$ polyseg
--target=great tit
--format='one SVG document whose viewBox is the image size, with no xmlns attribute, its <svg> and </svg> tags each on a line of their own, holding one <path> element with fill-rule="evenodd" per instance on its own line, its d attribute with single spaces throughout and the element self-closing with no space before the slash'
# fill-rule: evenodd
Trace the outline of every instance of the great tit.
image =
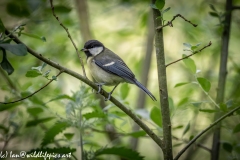
<svg viewBox="0 0 240 160">
<path fill-rule="evenodd" d="M 120 83 L 125 82 L 137 85 L 137 86 L 150 96 L 153 101 L 156 101 L 156 99 L 150 91 L 146 88 L 136 79 L 134 74 L 133 73 L 120 57 L 113 52 L 107 48 L 100 42 L 97 40 L 90 40 L 85 43 L 84 48 L 80 50 L 84 52 L 85 52 L 87 59 L 87 65 L 89 69 L 90 73 L 93 78 L 94 82 L 98 85 L 98 92 L 99 94 L 102 88 L 102 85 L 113 86 L 115 86 L 109 94 L 107 99 L 105 99 L 106 101 L 110 99 L 111 95 L 116 88 L 119 84 Z"/>
</svg>

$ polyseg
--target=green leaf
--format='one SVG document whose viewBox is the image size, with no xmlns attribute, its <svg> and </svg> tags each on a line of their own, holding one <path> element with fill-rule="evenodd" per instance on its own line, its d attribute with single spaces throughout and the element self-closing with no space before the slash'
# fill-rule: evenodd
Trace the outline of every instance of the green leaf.
<svg viewBox="0 0 240 160">
<path fill-rule="evenodd" d="M 216 11 L 215 7 L 213 6 L 215 5 L 209 4 L 210 8 L 214 11 Z"/>
<path fill-rule="evenodd" d="M 61 95 L 58 95 L 58 96 L 54 98 L 49 100 L 50 101 L 45 102 L 47 103 L 58 100 L 63 99 L 75 100 L 73 98 L 65 94 Z"/>
<path fill-rule="evenodd" d="M 227 108 L 229 108 L 233 106 L 233 100 L 231 99 L 226 102 Z"/>
<path fill-rule="evenodd" d="M 64 133 L 64 135 L 67 140 L 71 140 L 73 138 L 74 134 L 72 133 Z"/>
<path fill-rule="evenodd" d="M 33 34 L 21 32 L 21 34 L 26 36 L 40 40 L 44 42 L 46 42 L 46 38 L 42 36 L 41 38 L 40 36 Z"/>
<path fill-rule="evenodd" d="M 133 132 L 131 133 L 126 134 L 130 136 L 131 136 L 135 138 L 137 138 L 141 137 L 146 136 L 146 132 L 142 130 L 140 131 Z"/>
<path fill-rule="evenodd" d="M 172 128 L 174 129 L 172 130 L 179 129 L 183 128 L 183 125 L 179 125 L 175 127 Z"/>
<path fill-rule="evenodd" d="M 193 46 L 191 44 L 187 43 L 183 43 L 184 46 L 188 48 L 191 48 Z"/>
<path fill-rule="evenodd" d="M 34 78 L 39 76 L 43 74 L 41 73 L 37 70 L 30 70 L 28 71 L 27 72 L 25 76 L 27 77 Z"/>
<path fill-rule="evenodd" d="M 23 44 L 9 44 L 3 43 L 5 44 L 0 44 L 0 47 L 4 48 L 4 49 L 9 51 L 14 54 L 18 56 L 25 56 L 27 53 L 27 49 L 25 45 Z"/>
<path fill-rule="evenodd" d="M 211 113 L 220 112 L 217 110 L 205 109 L 199 109 L 200 112 L 204 112 Z"/>
<path fill-rule="evenodd" d="M 211 84 L 207 79 L 200 77 L 198 77 L 197 80 L 198 82 L 201 86 L 206 92 L 210 92 L 209 91 L 211 87 Z"/>
<path fill-rule="evenodd" d="M 10 1 L 9 3 L 8 1 L 6 8 L 8 13 L 13 16 L 20 17 L 26 17 L 30 16 L 30 10 L 29 12 L 28 5 L 26 3 L 22 2 L 14 1 Z"/>
<path fill-rule="evenodd" d="M 182 135 L 183 136 L 189 131 L 190 127 L 190 121 L 185 128 Z"/>
<path fill-rule="evenodd" d="M 154 9 L 158 9 L 155 4 L 150 4 L 150 7 Z"/>
<path fill-rule="evenodd" d="M 189 141 L 191 141 L 194 137 L 194 135 L 192 135 L 189 137 Z"/>
<path fill-rule="evenodd" d="M 197 43 L 195 46 L 197 47 L 201 45 L 201 43 Z"/>
<path fill-rule="evenodd" d="M 220 109 L 224 112 L 227 112 L 228 110 L 227 105 L 223 103 L 220 103 L 219 105 Z"/>
<path fill-rule="evenodd" d="M 51 71 L 52 70 L 49 70 L 43 73 L 43 77 L 47 77 L 47 79 L 49 75 Z"/>
<path fill-rule="evenodd" d="M 5 31 L 5 27 L 0 17 L 0 33 L 4 33 Z"/>
<path fill-rule="evenodd" d="M 44 111 L 42 108 L 38 107 L 30 107 L 32 108 L 27 108 L 27 112 L 31 115 L 34 116 L 36 116 Z"/>
<path fill-rule="evenodd" d="M 47 122 L 55 118 L 56 117 L 46 117 L 48 118 L 43 118 L 29 121 L 27 122 L 26 127 L 30 127 L 38 125 L 38 124 Z"/>
<path fill-rule="evenodd" d="M 187 103 L 188 103 L 189 99 L 189 97 L 184 97 L 186 98 L 183 98 L 179 101 L 178 106 L 181 106 Z"/>
<path fill-rule="evenodd" d="M 57 77 L 56 76 L 52 76 L 52 80 L 53 80 L 57 81 Z"/>
<path fill-rule="evenodd" d="M 161 113 L 160 109 L 154 106 L 151 111 L 150 113 L 150 117 L 154 123 L 158 125 L 160 127 L 162 127 L 162 122 Z"/>
<path fill-rule="evenodd" d="M 71 9 L 70 7 L 67 7 L 63 5 L 55 5 L 54 8 L 55 12 L 58 13 L 68 13 L 72 10 Z"/>
<path fill-rule="evenodd" d="M 41 66 L 41 72 L 47 65 L 47 63 L 43 62 Z"/>
<path fill-rule="evenodd" d="M 129 89 L 130 89 L 127 83 L 125 83 L 121 85 L 120 92 L 121 97 L 123 100 L 126 99 L 129 93 Z"/>
<path fill-rule="evenodd" d="M 165 0 L 156 0 L 155 5 L 159 10 L 163 10 L 162 9 L 165 5 Z"/>
<path fill-rule="evenodd" d="M 214 17 L 218 17 L 217 18 L 219 17 L 218 13 L 214 12 L 209 12 L 209 16 L 210 15 Z"/>
<path fill-rule="evenodd" d="M 0 112 L 14 108 L 18 106 L 20 104 L 18 103 L 13 103 L 11 104 L 0 104 Z"/>
<path fill-rule="evenodd" d="M 226 150 L 226 151 L 231 153 L 233 149 L 232 143 L 231 145 L 229 142 L 223 142 L 222 145 L 223 145 L 223 149 Z"/>
<path fill-rule="evenodd" d="M 191 50 L 195 51 L 194 50 L 198 48 L 197 46 L 193 46 L 192 45 Z"/>
<path fill-rule="evenodd" d="M 233 130 L 233 133 L 237 133 L 240 132 L 240 123 L 236 125 Z"/>
<path fill-rule="evenodd" d="M 183 144 L 182 142 L 178 143 L 177 143 L 173 145 L 173 147 L 177 147 Z"/>
<path fill-rule="evenodd" d="M 7 57 L 5 49 L 1 49 L 3 52 L 2 62 L 0 64 L 3 70 L 4 70 L 9 74 L 7 75 L 11 75 L 14 71 L 14 69 L 8 60 Z"/>
<path fill-rule="evenodd" d="M 169 6 L 168 8 L 164 9 L 161 13 L 162 15 L 171 9 Z"/>
<path fill-rule="evenodd" d="M 93 111 L 95 112 L 91 112 L 89 113 L 83 114 L 83 118 L 84 116 L 87 120 L 93 118 L 105 118 L 106 116 L 103 112 L 99 112 Z"/>
<path fill-rule="evenodd" d="M 53 125 L 50 129 L 46 131 L 44 137 L 43 137 L 41 145 L 44 146 L 53 142 L 56 135 L 63 131 L 68 127 L 70 127 L 68 123 L 66 122 L 57 122 L 57 123 Z"/>
<path fill-rule="evenodd" d="M 182 83 L 177 83 L 174 87 L 174 88 L 185 85 L 191 83 L 189 82 L 180 82 Z"/>
<path fill-rule="evenodd" d="M 198 107 L 199 108 L 203 102 L 190 102 L 190 105 L 191 103 L 194 107 Z"/>
<path fill-rule="evenodd" d="M 194 61 L 190 58 L 185 58 L 187 59 L 183 59 L 183 61 L 186 67 L 194 74 L 196 73 L 196 66 Z M 183 55 L 183 57 L 186 57 L 186 55 Z"/>
<path fill-rule="evenodd" d="M 3 125 L 0 124 L 0 130 L 3 130 L 6 135 L 9 131 L 9 129 Z"/>
<path fill-rule="evenodd" d="M 42 66 L 38 66 L 36 67 L 31 67 L 31 70 L 36 70 L 40 72 L 42 71 Z"/>
<path fill-rule="evenodd" d="M 104 154 L 117 155 L 127 160 L 143 160 L 144 158 L 143 156 L 139 156 L 141 155 L 137 152 L 131 149 L 126 148 L 122 147 L 114 147 L 110 148 L 105 148 L 98 150 L 95 152 L 95 156 L 104 155 Z"/>
</svg>

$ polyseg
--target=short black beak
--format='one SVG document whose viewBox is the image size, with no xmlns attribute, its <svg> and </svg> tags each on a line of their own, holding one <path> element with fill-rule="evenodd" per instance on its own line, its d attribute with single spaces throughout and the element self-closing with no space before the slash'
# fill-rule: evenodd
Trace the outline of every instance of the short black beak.
<svg viewBox="0 0 240 160">
<path fill-rule="evenodd" d="M 87 51 L 89 50 L 84 48 L 80 50 L 84 52 Z"/>
</svg>

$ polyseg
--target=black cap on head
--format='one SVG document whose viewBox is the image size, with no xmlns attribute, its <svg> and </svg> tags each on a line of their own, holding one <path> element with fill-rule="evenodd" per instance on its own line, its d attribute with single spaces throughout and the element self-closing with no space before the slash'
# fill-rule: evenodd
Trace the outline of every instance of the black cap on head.
<svg viewBox="0 0 240 160">
<path fill-rule="evenodd" d="M 88 49 L 96 47 L 104 47 L 104 45 L 100 42 L 97 40 L 90 40 L 86 42 L 84 46 L 85 49 Z"/>
</svg>

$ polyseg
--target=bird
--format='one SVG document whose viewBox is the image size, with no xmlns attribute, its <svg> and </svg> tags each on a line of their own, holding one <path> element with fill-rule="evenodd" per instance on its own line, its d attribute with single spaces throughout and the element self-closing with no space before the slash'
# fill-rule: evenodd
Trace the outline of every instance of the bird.
<svg viewBox="0 0 240 160">
<path fill-rule="evenodd" d="M 90 40 L 85 43 L 83 48 L 80 50 L 85 53 L 87 60 L 87 65 L 89 69 L 89 71 L 93 79 L 93 80 L 98 87 L 98 89 L 97 93 L 100 93 L 103 85 L 110 86 L 114 86 L 114 87 L 111 92 L 108 93 L 108 97 L 104 99 L 106 101 L 110 99 L 113 92 L 117 87 L 120 83 L 122 83 L 126 82 L 131 84 L 135 84 L 137 86 L 147 94 L 153 101 L 157 101 L 153 94 L 136 79 L 134 74 L 120 57 L 112 51 L 104 46 L 100 41 L 96 40 Z"/>
</svg>

